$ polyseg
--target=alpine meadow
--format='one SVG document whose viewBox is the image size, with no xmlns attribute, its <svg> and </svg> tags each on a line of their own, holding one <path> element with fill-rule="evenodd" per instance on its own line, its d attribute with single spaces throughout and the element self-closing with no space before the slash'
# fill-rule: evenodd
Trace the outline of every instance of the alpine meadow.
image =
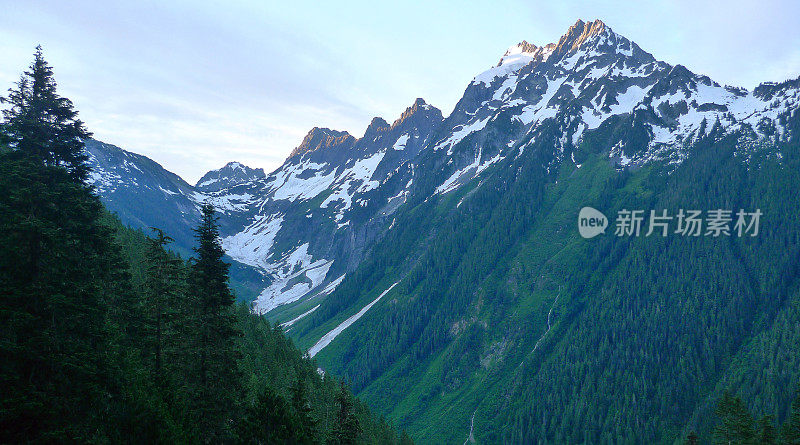
<svg viewBox="0 0 800 445">
<path fill-rule="evenodd" d="M 62 93 L 47 45 L 35 47 L 31 63 L 1 98 L 0 142 L 0 443 L 427 444 L 800 444 L 800 77 L 747 89 L 719 83 L 684 66 L 662 61 L 600 20 L 578 20 L 551 44 L 514 44 L 488 69 L 474 76 L 448 114 L 419 97 L 391 120 L 374 117 L 360 138 L 342 130 L 314 126 L 273 172 L 233 161 L 191 183 L 145 155 L 94 138 L 91 122 Z"/>
</svg>

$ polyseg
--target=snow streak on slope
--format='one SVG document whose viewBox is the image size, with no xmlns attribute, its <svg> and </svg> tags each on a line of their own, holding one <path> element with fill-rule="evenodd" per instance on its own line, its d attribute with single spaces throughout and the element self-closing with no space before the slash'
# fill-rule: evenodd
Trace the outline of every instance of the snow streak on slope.
<svg viewBox="0 0 800 445">
<path fill-rule="evenodd" d="M 476 120 L 466 125 L 461 125 L 458 130 L 454 131 L 448 138 L 437 145 L 434 149 L 437 150 L 448 146 L 448 156 L 452 154 L 453 147 L 466 137 L 485 128 L 489 120 L 489 117 L 481 120 Z"/>
<path fill-rule="evenodd" d="M 342 274 L 341 276 L 336 279 L 332 281 L 321 290 L 313 296 L 315 297 L 324 296 L 329 294 L 333 292 L 345 278 L 346 274 Z"/>
<path fill-rule="evenodd" d="M 326 334 L 314 345 L 309 349 L 308 353 L 310 357 L 314 357 L 317 353 L 327 346 L 343 331 L 359 319 L 376 303 L 399 283 L 399 281 L 393 284 L 387 289 L 381 293 L 378 297 L 363 308 L 357 313 L 347 319 L 335 328 Z"/>
<path fill-rule="evenodd" d="M 477 156 L 474 162 L 455 172 L 443 183 L 434 191 L 439 194 L 444 194 L 456 189 L 464 182 L 467 182 L 464 179 L 468 180 L 478 175 L 492 164 L 498 162 L 501 158 L 500 153 L 482 163 L 481 162 L 482 151 L 479 151 Z"/>
<path fill-rule="evenodd" d="M 531 353 L 535 352 L 538 348 L 541 342 L 549 332 L 552 328 L 551 321 L 552 313 L 558 300 L 559 293 L 555 298 L 548 313 L 547 318 L 547 329 L 537 341 L 535 344 L 533 349 Z"/>
<path fill-rule="evenodd" d="M 474 437 L 474 422 L 475 416 L 477 412 L 477 408 L 476 408 L 471 417 L 470 424 L 470 430 L 467 438 L 464 443 L 464 445 L 468 444 L 469 443 L 476 443 L 476 441 Z"/>
<path fill-rule="evenodd" d="M 314 312 L 321 305 L 317 304 L 316 306 L 300 315 L 297 317 L 289 321 L 280 324 L 281 327 L 285 329 L 290 327 L 295 323 L 306 316 Z"/>
</svg>

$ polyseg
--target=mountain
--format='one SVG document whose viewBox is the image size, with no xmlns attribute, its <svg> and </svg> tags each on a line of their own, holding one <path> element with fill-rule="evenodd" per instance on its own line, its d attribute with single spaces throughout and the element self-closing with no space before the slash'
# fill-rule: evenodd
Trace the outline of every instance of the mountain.
<svg viewBox="0 0 800 445">
<path fill-rule="evenodd" d="M 751 92 L 739 88 L 723 87 L 704 76 L 694 74 L 681 65 L 672 66 L 658 60 L 627 39 L 615 33 L 601 21 L 586 23 L 580 20 L 557 42 L 540 47 L 524 42 L 510 48 L 496 66 L 475 77 L 452 113 L 445 121 L 432 151 L 446 150 L 446 155 L 430 155 L 442 167 L 433 182 L 437 184 L 436 192 L 449 191 L 507 155 L 525 149 L 525 144 L 549 130 L 560 135 L 551 160 L 558 163 L 566 156 L 580 164 L 578 148 L 585 133 L 624 120 L 629 128 L 620 129 L 607 142 L 610 156 L 623 166 L 640 166 L 652 161 L 665 161 L 677 164 L 686 156 L 684 147 L 719 124 L 726 132 L 745 131 L 752 140 L 779 138 L 783 127 L 779 117 L 798 105 L 798 80 L 781 84 L 763 84 Z"/>
<path fill-rule="evenodd" d="M 94 140 L 87 140 L 85 148 L 92 171 L 89 180 L 107 208 L 118 216 L 125 225 L 142 230 L 149 234 L 152 227 L 162 229 L 176 241 L 169 246 L 185 258 L 192 256 L 195 243 L 195 234 L 193 230 L 199 222 L 200 217 L 199 206 L 209 198 L 206 190 L 195 188 L 147 157 L 126 151 L 116 146 Z M 232 263 L 231 272 L 231 284 L 240 299 L 249 300 L 259 293 L 265 285 L 265 278 L 259 271 L 248 265 L 236 262 L 229 258 Z M 230 230 L 229 221 L 221 220 L 223 230 Z M 223 179 L 229 183 L 235 180 Z M 228 202 L 236 202 L 232 197 Z"/>
<path fill-rule="evenodd" d="M 239 184 L 250 182 L 265 178 L 265 174 L 262 168 L 253 169 L 238 162 L 230 162 L 220 169 L 207 172 L 197 183 L 195 186 L 198 190 L 211 192 L 232 187 Z"/>
<path fill-rule="evenodd" d="M 285 164 L 251 189 L 238 188 L 230 190 L 256 197 L 248 207 L 253 210 L 239 232 L 224 239 L 226 250 L 235 260 L 260 268 L 274 280 L 259 296 L 254 305 L 255 311 L 266 312 L 319 290 L 318 297 L 329 293 L 360 261 L 369 246 L 386 226 L 389 218 L 403 202 L 411 166 L 406 161 L 416 156 L 442 118 L 440 111 L 419 99 L 391 125 L 379 118 L 373 119 L 362 138 L 357 139 L 347 133 L 317 128 L 312 129 Z"/>
<path fill-rule="evenodd" d="M 109 210 L 116 213 L 126 225 L 147 230 L 151 227 L 157 227 L 163 229 L 175 239 L 177 248 L 183 256 L 190 255 L 194 235 L 192 229 L 199 220 L 198 204 L 202 199 L 191 185 L 147 157 L 126 151 L 113 145 L 90 139 L 85 146 L 92 172 L 89 180 L 103 200 Z"/>
<path fill-rule="evenodd" d="M 193 244 L 193 230 L 199 217 L 199 206 L 206 201 L 214 204 L 219 211 L 224 246 L 235 266 L 231 274 L 241 298 L 252 300 L 256 311 L 264 313 L 283 305 L 301 300 L 306 304 L 331 292 L 349 271 L 356 267 L 369 247 L 386 227 L 388 218 L 404 202 L 413 162 L 443 118 L 441 111 L 417 98 L 391 125 L 381 118 L 374 118 L 360 139 L 346 133 L 322 128 L 313 128 L 281 167 L 270 174 L 233 162 L 220 169 L 206 173 L 193 187 L 149 159 L 97 141 L 87 143 L 89 162 L 94 172 L 90 180 L 107 206 L 127 224 L 139 228 L 159 227 L 171 234 L 180 253 L 190 255 Z"/>
<path fill-rule="evenodd" d="M 600 21 L 577 22 L 556 42 L 541 46 L 526 42 L 510 47 L 497 64 L 474 78 L 448 117 L 419 99 L 391 124 L 375 117 L 361 138 L 330 129 L 313 128 L 280 168 L 262 178 L 244 175 L 213 191 L 186 186 L 163 208 L 175 215 L 182 203 L 213 202 L 220 211 L 227 254 L 252 272 L 253 308 L 276 321 L 328 371 L 351 380 L 358 395 L 423 442 L 462 442 L 469 437 L 491 443 L 630 441 L 656 444 L 681 440 L 692 430 L 709 433 L 708 415 L 721 391 L 729 387 L 746 395 L 756 412 L 783 419 L 800 375 L 797 325 L 800 321 L 800 223 L 793 198 L 800 169 L 800 79 L 760 85 L 752 91 L 721 85 L 682 66 L 663 63 Z M 673 216 L 681 209 L 761 209 L 764 224 L 758 237 L 617 237 L 611 233 L 586 241 L 574 229 L 579 209 L 591 205 L 612 219 L 622 209 L 667 210 Z M 119 157 L 116 193 L 98 185 L 98 192 L 109 203 L 140 187 L 127 179 L 129 157 Z M 140 203 L 131 200 L 120 213 L 138 214 Z M 103 165 L 95 164 L 98 178 L 109 177 Z M 147 194 L 168 186 L 149 184 Z"/>
</svg>

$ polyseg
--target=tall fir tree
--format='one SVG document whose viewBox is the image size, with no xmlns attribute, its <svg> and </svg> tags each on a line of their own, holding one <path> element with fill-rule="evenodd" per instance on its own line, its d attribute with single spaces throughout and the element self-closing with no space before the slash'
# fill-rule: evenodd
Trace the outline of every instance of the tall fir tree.
<svg viewBox="0 0 800 445">
<path fill-rule="evenodd" d="M 43 58 L 41 48 L 37 48 L 33 64 L 3 101 L 11 106 L 3 112 L 2 133 L 11 150 L 0 155 L 0 253 L 0 290 L 2 297 L 0 316 L 0 385 L 4 393 L 0 403 L 0 442 L 37 441 L 89 441 L 99 432 L 104 402 L 108 394 L 108 369 L 106 365 L 105 305 L 117 276 L 119 255 L 113 244 L 110 230 L 101 224 L 102 205 L 83 182 L 87 171 L 82 162 L 83 140 L 89 136 L 69 100 L 58 96 L 50 67 Z"/>
<path fill-rule="evenodd" d="M 400 436 L 399 443 L 401 445 L 413 445 L 414 443 L 410 436 L 408 434 L 405 430 L 403 430 Z"/>
<path fill-rule="evenodd" d="M 716 413 L 719 419 L 719 423 L 714 430 L 714 443 L 724 444 L 737 443 L 753 443 L 757 436 L 752 415 L 747 409 L 744 403 L 740 398 L 725 391 L 717 406 Z"/>
<path fill-rule="evenodd" d="M 298 418 L 285 399 L 269 387 L 265 387 L 258 394 L 254 403 L 245 409 L 244 415 L 237 426 L 238 433 L 236 438 L 237 442 L 243 444 L 286 445 L 308 443 L 300 440 L 300 427 Z"/>
<path fill-rule="evenodd" d="M 774 418 L 771 416 L 762 416 L 757 423 L 758 429 L 757 437 L 755 443 L 762 445 L 771 445 L 776 443 L 777 435 L 774 424 Z"/>
<path fill-rule="evenodd" d="M 350 396 L 344 381 L 340 382 L 340 388 L 336 398 L 338 409 L 333 430 L 329 439 L 329 443 L 333 445 L 348 445 L 355 444 L 362 431 L 361 426 L 354 412 L 354 404 Z"/>
<path fill-rule="evenodd" d="M 317 422 L 314 417 L 312 408 L 308 399 L 308 393 L 304 380 L 298 375 L 295 379 L 290 387 L 291 399 L 291 403 L 298 420 L 297 443 L 308 444 L 317 443 Z"/>
<path fill-rule="evenodd" d="M 230 425 L 242 393 L 240 373 L 237 365 L 240 354 L 237 348 L 237 339 L 241 334 L 237 327 L 234 309 L 235 298 L 228 285 L 229 264 L 223 261 L 224 251 L 221 245 L 217 220 L 213 206 L 206 204 L 201 207 L 201 221 L 196 231 L 197 246 L 195 250 L 196 257 L 192 263 L 190 275 L 190 289 L 194 316 L 190 323 L 195 333 L 191 352 L 194 358 L 194 366 L 190 373 L 192 389 L 193 411 L 200 440 L 208 442 L 218 442 L 231 433 Z"/>
<path fill-rule="evenodd" d="M 166 386 L 168 364 L 178 360 L 175 353 L 179 346 L 180 321 L 179 316 L 185 292 L 184 286 L 185 280 L 182 260 L 166 250 L 167 245 L 173 240 L 160 229 L 152 228 L 156 236 L 148 240 L 142 310 L 143 317 L 142 330 L 142 347 L 147 358 L 146 362 L 156 384 L 160 387 Z"/>
<path fill-rule="evenodd" d="M 0 443 L 201 443 L 228 443 L 240 438 L 251 443 L 306 443 L 313 423 L 304 384 L 314 387 L 314 402 L 332 408 L 335 390 L 314 373 L 314 367 L 279 329 L 241 307 L 236 314 L 213 207 L 203 206 L 203 221 L 197 230 L 196 259 L 188 266 L 165 249 L 170 237 L 159 231 L 149 243 L 143 232 L 124 228 L 118 219 L 107 213 L 85 180 L 88 171 L 83 162 L 83 139 L 90 137 L 68 100 L 57 95 L 51 69 L 38 47 L 32 65 L 3 102 L 10 104 L 0 123 L 0 370 Z M 282 392 L 291 391 L 292 404 L 276 392 L 255 392 L 257 401 L 242 416 L 237 401 L 243 398 L 240 352 L 252 358 L 273 357 L 267 370 L 256 361 L 247 366 L 251 383 L 267 376 Z M 371 422 L 373 443 L 379 435 L 394 436 L 389 427 Z M 238 324 L 252 328 L 249 341 L 239 341 Z M 292 390 L 281 385 L 302 374 L 301 385 Z M 301 425 L 298 414 L 312 422 Z M 359 412 L 368 423 L 370 414 Z"/>
<path fill-rule="evenodd" d="M 785 444 L 800 445 L 800 390 L 798 390 L 792 403 L 790 411 L 781 429 L 781 441 Z"/>
<path fill-rule="evenodd" d="M 16 89 L 9 90 L 9 96 L 1 101 L 8 104 L 8 108 L 3 111 L 4 121 L 4 132 L 10 146 L 20 154 L 42 165 L 65 167 L 74 180 L 82 181 L 86 179 L 89 169 L 85 162 L 87 158 L 83 150 L 84 143 L 91 135 L 77 115 L 70 100 L 58 95 L 52 68 L 44 58 L 41 46 L 37 46 L 33 61 L 28 70 L 23 73 Z"/>
</svg>

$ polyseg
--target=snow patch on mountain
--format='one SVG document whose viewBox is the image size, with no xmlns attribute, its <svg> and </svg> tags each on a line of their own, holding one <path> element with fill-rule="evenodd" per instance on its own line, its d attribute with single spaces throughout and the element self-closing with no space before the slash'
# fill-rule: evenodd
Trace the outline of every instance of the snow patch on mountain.
<svg viewBox="0 0 800 445">
<path fill-rule="evenodd" d="M 94 186 L 96 190 L 100 193 L 112 192 L 119 183 L 122 178 L 121 176 L 110 171 L 102 170 L 100 171 L 94 170 L 89 173 L 87 181 L 88 184 Z"/>
<path fill-rule="evenodd" d="M 435 146 L 434 151 L 448 147 L 447 155 L 452 155 L 452 151 L 453 147 L 470 134 L 477 132 L 485 128 L 491 117 L 491 116 L 478 120 L 477 119 L 465 125 L 460 126 L 460 128 L 452 133 L 449 137 Z"/>
<path fill-rule="evenodd" d="M 445 194 L 456 189 L 459 186 L 477 176 L 491 165 L 502 159 L 500 153 L 482 163 L 481 162 L 482 151 L 479 152 L 475 160 L 470 164 L 455 172 L 443 183 L 435 190 L 435 194 Z"/>
<path fill-rule="evenodd" d="M 339 334 L 358 320 L 376 303 L 399 283 L 399 281 L 393 284 L 387 289 L 383 291 L 380 295 L 355 314 L 348 318 L 332 330 L 327 333 L 308 350 L 308 356 L 313 357 L 317 354 L 324 348 L 330 344 Z"/>
<path fill-rule="evenodd" d="M 343 171 L 335 181 L 337 185 L 334 189 L 333 193 L 324 200 L 319 208 L 328 208 L 333 202 L 341 202 L 334 220 L 338 222 L 342 220 L 346 211 L 352 207 L 353 198 L 356 193 L 362 193 L 379 187 L 380 182 L 376 180 L 372 180 L 372 176 L 385 155 L 385 151 L 380 151 L 368 157 L 356 161 L 353 166 Z"/>
<path fill-rule="evenodd" d="M 409 135 L 407 134 L 403 134 L 405 135 L 400 136 L 393 146 L 392 148 L 397 151 L 401 151 L 404 150 L 407 143 L 409 139 Z"/>
<path fill-rule="evenodd" d="M 526 125 L 540 122 L 546 119 L 554 117 L 558 111 L 558 107 L 549 107 L 550 101 L 566 80 L 566 77 L 549 81 L 546 92 L 539 101 L 534 104 L 523 107 L 522 113 L 515 118 L 519 120 Z"/>
<path fill-rule="evenodd" d="M 273 244 L 283 221 L 283 215 L 257 215 L 254 221 L 243 230 L 233 235 L 223 238 L 222 243 L 224 249 L 229 256 L 235 260 L 265 270 L 269 269 L 271 265 L 269 258 Z"/>
<path fill-rule="evenodd" d="M 249 193 L 231 193 L 229 194 L 222 194 L 218 196 L 214 196 L 214 195 L 206 197 L 205 200 L 213 205 L 219 212 L 244 212 L 248 210 L 250 205 L 254 202 L 255 197 Z"/>
<path fill-rule="evenodd" d="M 334 261 L 322 259 L 315 260 L 308 252 L 309 244 L 305 243 L 286 254 L 275 263 L 269 265 L 268 271 L 274 281 L 265 289 L 261 293 L 253 304 L 253 310 L 258 313 L 265 313 L 281 305 L 290 303 L 298 300 L 323 283 Z"/>
<path fill-rule="evenodd" d="M 538 47 L 525 41 L 520 43 L 509 48 L 501 59 L 498 65 L 480 74 L 474 78 L 472 84 L 484 84 L 489 87 L 497 78 L 507 77 L 513 77 L 524 67 L 534 61 L 546 61 L 557 47 L 553 43 L 543 47 Z"/>
<path fill-rule="evenodd" d="M 310 199 L 315 197 L 320 193 L 330 187 L 336 177 L 336 171 L 334 170 L 327 174 L 322 174 L 327 164 L 317 164 L 306 159 L 297 164 L 291 164 L 282 169 L 277 172 L 271 186 L 272 198 L 276 200 L 283 200 L 294 201 L 298 199 Z"/>
</svg>

